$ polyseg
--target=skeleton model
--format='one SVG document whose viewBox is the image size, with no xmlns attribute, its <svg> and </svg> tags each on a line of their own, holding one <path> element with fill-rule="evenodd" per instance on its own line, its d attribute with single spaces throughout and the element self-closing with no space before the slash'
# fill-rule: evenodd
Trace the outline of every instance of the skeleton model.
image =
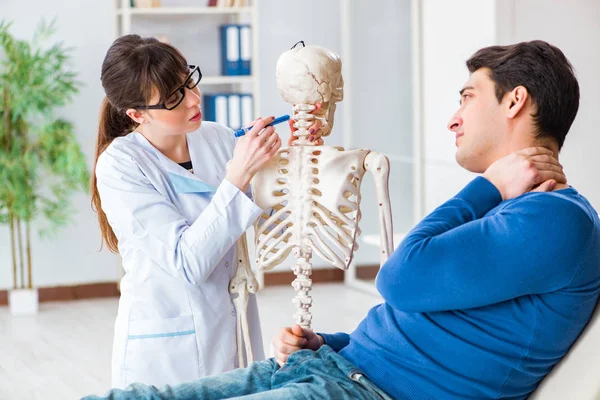
<svg viewBox="0 0 600 400">
<path fill-rule="evenodd" d="M 300 326 L 311 329 L 311 287 L 312 255 L 315 254 L 328 263 L 344 270 L 348 268 L 358 246 L 356 242 L 360 231 L 358 225 L 360 218 L 361 183 L 366 170 L 374 174 L 379 213 L 381 244 L 381 264 L 385 262 L 393 250 L 392 221 L 388 187 L 389 161 L 384 155 L 364 149 L 345 151 L 342 147 L 316 146 L 306 139 L 309 134 L 307 130 L 317 119 L 321 121 L 323 137 L 329 135 L 333 127 L 336 103 L 343 99 L 343 81 L 341 73 L 341 60 L 337 54 L 317 46 L 302 47 L 295 46 L 281 55 L 277 64 L 277 84 L 282 98 L 293 106 L 297 139 L 292 146 L 281 150 L 255 176 L 252 183 L 254 201 L 265 211 L 255 224 L 256 265 L 260 270 L 270 270 L 285 260 L 291 251 L 296 261 L 292 269 L 297 278 L 291 283 L 297 294 L 293 300 L 297 310 L 294 316 Z M 247 323 L 244 319 L 248 293 L 254 293 L 258 287 L 249 266 L 241 256 L 237 274 L 230 286 L 230 292 L 239 293 L 238 332 L 238 348 L 242 365 L 241 344 L 239 340 L 243 335 L 247 357 L 251 360 Z M 244 236 L 238 244 L 238 255 L 247 248 Z M 316 111 L 315 103 L 322 103 L 321 108 Z"/>
</svg>

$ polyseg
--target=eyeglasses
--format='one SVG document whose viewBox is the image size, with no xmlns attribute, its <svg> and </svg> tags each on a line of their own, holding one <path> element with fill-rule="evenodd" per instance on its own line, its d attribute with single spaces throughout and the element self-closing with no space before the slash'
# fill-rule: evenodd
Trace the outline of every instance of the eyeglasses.
<svg viewBox="0 0 600 400">
<path fill-rule="evenodd" d="M 154 105 L 148 105 L 132 107 L 138 109 L 161 109 L 172 110 L 178 106 L 183 100 L 185 96 L 185 88 L 194 89 L 198 84 L 201 80 L 202 74 L 198 66 L 188 65 L 191 71 L 190 73 L 182 85 L 172 92 L 163 103 L 158 104 Z"/>
</svg>

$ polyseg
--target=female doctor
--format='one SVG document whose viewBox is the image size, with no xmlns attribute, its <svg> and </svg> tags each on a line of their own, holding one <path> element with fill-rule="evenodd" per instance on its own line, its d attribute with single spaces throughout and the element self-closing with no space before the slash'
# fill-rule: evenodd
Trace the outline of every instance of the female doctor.
<svg viewBox="0 0 600 400">
<path fill-rule="evenodd" d="M 177 49 L 156 39 L 127 35 L 116 40 L 108 51 L 102 66 L 101 80 L 107 97 L 102 105 L 92 188 L 92 201 L 97 213 L 104 241 L 111 251 L 120 253 L 125 274 L 120 284 L 121 296 L 115 325 L 112 370 L 112 386 L 122 388 L 135 381 L 153 385 L 175 384 L 234 369 L 237 362 L 236 333 L 236 316 L 227 286 L 235 271 L 235 242 L 262 212 L 246 193 L 251 177 L 280 149 L 281 141 L 273 127 L 265 127 L 273 117 L 254 120 L 254 128 L 236 142 L 232 130 L 215 123 L 201 121 L 199 82 L 202 75 L 198 67 L 190 66 Z M 256 300 L 251 294 L 248 311 L 252 347 L 257 360 L 265 359 Z M 321 143 L 319 125 L 314 124 L 315 139 Z"/>
</svg>

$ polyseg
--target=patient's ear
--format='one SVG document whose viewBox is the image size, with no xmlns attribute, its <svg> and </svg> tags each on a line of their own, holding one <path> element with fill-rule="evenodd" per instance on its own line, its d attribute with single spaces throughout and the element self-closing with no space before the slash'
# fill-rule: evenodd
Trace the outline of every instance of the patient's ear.
<svg viewBox="0 0 600 400">
<path fill-rule="evenodd" d="M 507 108 L 507 118 L 515 118 L 522 110 L 526 108 L 527 103 L 529 99 L 529 94 L 527 89 L 523 86 L 517 86 L 511 91 L 506 94 L 505 100 Z"/>
</svg>

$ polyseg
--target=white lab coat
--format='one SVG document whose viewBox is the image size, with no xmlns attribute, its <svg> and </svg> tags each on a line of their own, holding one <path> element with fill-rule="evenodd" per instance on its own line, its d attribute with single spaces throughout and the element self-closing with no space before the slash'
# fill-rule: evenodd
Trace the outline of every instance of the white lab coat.
<svg viewBox="0 0 600 400">
<path fill-rule="evenodd" d="M 232 131 L 216 123 L 204 122 L 197 131 L 186 135 L 194 170 L 192 174 L 154 148 L 144 136 L 137 132 L 115 139 L 99 158 L 96 167 L 97 183 L 103 209 L 118 239 L 125 275 L 121 282 L 121 296 L 115 325 L 112 370 L 112 387 L 122 388 L 135 381 L 154 385 L 175 384 L 237 368 L 236 325 L 235 310 L 228 291 L 228 283 L 235 273 L 235 242 L 250 226 L 262 211 L 249 197 L 224 178 L 228 161 L 232 158 L 235 141 Z M 265 359 L 256 300 L 251 294 L 248 307 L 249 326 L 255 361 Z"/>
</svg>

